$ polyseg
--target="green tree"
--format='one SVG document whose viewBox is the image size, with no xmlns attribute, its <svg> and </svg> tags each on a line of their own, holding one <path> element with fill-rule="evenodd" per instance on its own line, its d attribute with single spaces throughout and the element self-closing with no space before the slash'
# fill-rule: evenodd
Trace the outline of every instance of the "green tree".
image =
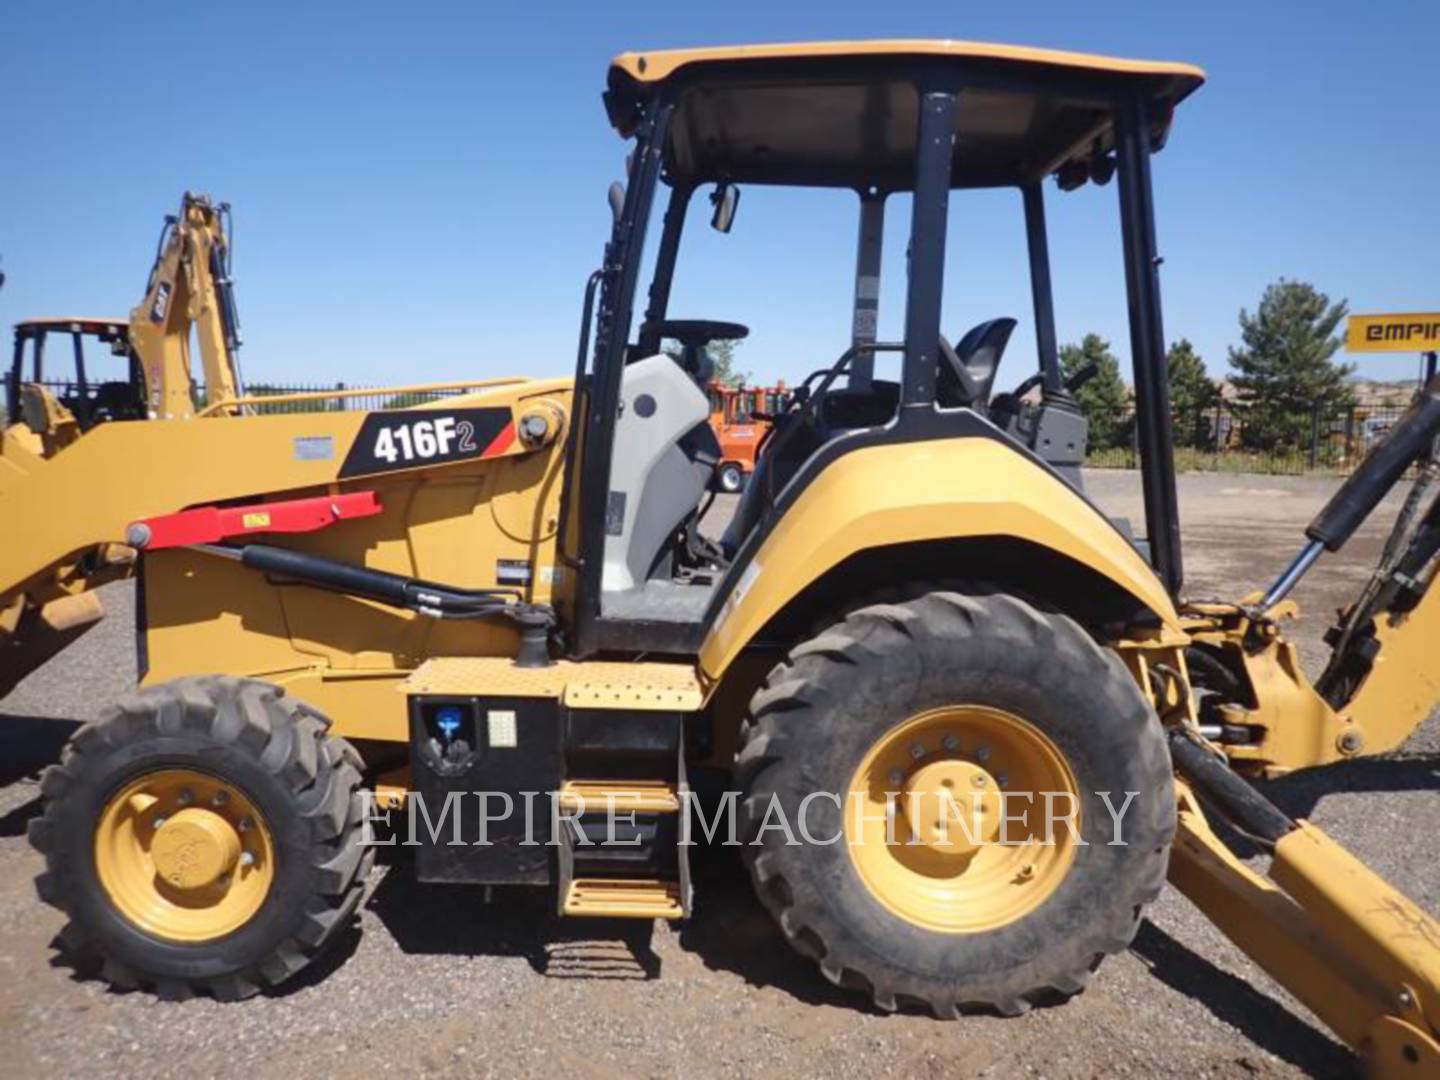
<svg viewBox="0 0 1440 1080">
<path fill-rule="evenodd" d="M 1167 353 L 1170 406 L 1174 422 L 1174 436 L 1176 444 L 1208 449 L 1212 440 L 1211 412 L 1220 400 L 1218 385 L 1208 376 L 1202 359 L 1188 340 L 1183 338 L 1171 345 Z"/>
<path fill-rule="evenodd" d="M 1254 315 L 1242 308 L 1239 317 L 1243 346 L 1229 350 L 1229 362 L 1237 373 L 1233 378 L 1243 416 L 1245 445 L 1258 450 L 1296 449 L 1309 440 L 1316 408 L 1326 414 L 1353 405 L 1353 394 L 1345 380 L 1354 368 L 1333 361 L 1342 341 L 1336 331 L 1348 310 L 1344 300 L 1335 303 L 1309 283 L 1281 279 L 1267 287 Z"/>
<path fill-rule="evenodd" d="M 1097 334 L 1086 334 L 1079 345 L 1069 344 L 1062 347 L 1060 353 L 1062 372 L 1067 380 L 1077 372 L 1093 363 L 1098 372 L 1076 391 L 1075 398 L 1085 413 L 1089 423 L 1089 445 L 1091 449 L 1110 449 L 1124 446 L 1128 442 L 1133 419 L 1128 389 L 1121 375 L 1119 362 L 1110 349 L 1110 344 Z"/>
<path fill-rule="evenodd" d="M 749 373 L 736 371 L 734 365 L 735 350 L 741 342 L 733 340 L 715 340 L 706 345 L 706 350 L 714 364 L 714 380 L 728 387 L 737 388 L 746 384 L 749 379 Z M 678 360 L 682 354 L 682 349 L 678 342 L 667 340 L 662 344 L 662 351 Z"/>
</svg>

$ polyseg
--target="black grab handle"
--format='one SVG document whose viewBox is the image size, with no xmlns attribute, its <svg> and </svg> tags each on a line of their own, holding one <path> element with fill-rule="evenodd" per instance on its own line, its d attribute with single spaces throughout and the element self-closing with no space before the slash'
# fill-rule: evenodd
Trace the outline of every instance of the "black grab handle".
<svg viewBox="0 0 1440 1080">
<path fill-rule="evenodd" d="M 1440 375 L 1430 380 L 1416 401 L 1362 462 L 1308 526 L 1306 535 L 1332 552 L 1339 550 L 1415 460 L 1426 453 L 1440 431 Z"/>
</svg>

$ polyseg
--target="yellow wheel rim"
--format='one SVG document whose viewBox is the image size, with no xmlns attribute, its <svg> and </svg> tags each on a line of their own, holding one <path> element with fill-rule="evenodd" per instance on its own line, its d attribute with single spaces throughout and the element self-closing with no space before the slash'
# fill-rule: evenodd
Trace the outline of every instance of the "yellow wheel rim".
<svg viewBox="0 0 1440 1080">
<path fill-rule="evenodd" d="M 846 844 L 860 877 L 876 900 L 898 917 L 931 930 L 948 933 L 972 933 L 998 929 L 1036 910 L 1063 881 L 1074 859 L 1081 823 L 1080 790 L 1062 753 L 1044 733 L 1016 715 L 986 706 L 962 705 L 929 710 L 898 724 L 875 743 L 854 773 L 844 811 Z"/>
<path fill-rule="evenodd" d="M 274 878 L 274 847 L 268 827 L 248 797 L 239 788 L 206 774 L 182 768 L 152 772 L 130 783 L 108 801 L 95 834 L 95 860 L 99 880 L 113 904 L 127 920 L 156 937 L 181 942 L 201 942 L 220 938 L 237 930 L 256 914 L 268 894 Z"/>
</svg>

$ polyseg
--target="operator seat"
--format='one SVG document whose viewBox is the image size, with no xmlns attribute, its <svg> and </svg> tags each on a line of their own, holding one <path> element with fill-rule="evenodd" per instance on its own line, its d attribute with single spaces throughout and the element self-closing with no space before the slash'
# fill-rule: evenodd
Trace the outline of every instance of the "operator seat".
<svg viewBox="0 0 1440 1080">
<path fill-rule="evenodd" d="M 940 344 L 942 357 L 937 385 L 937 402 L 946 407 L 969 407 L 983 412 L 988 405 L 1001 358 L 1017 323 L 1014 318 L 1002 317 L 980 323 L 967 332 L 953 349 L 942 336 Z"/>
</svg>

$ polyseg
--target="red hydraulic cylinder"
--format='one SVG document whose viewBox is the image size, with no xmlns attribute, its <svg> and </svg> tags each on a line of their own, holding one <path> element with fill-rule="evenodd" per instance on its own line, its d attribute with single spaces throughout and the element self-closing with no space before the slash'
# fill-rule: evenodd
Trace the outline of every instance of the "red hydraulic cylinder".
<svg viewBox="0 0 1440 1080">
<path fill-rule="evenodd" d="M 266 533 L 306 533 L 320 530 L 342 521 L 379 514 L 382 509 L 376 491 L 364 491 L 302 499 L 219 507 L 199 507 L 136 521 L 126 528 L 126 543 L 135 548 L 152 551 L 204 543 L 213 543 L 238 536 Z"/>
</svg>

